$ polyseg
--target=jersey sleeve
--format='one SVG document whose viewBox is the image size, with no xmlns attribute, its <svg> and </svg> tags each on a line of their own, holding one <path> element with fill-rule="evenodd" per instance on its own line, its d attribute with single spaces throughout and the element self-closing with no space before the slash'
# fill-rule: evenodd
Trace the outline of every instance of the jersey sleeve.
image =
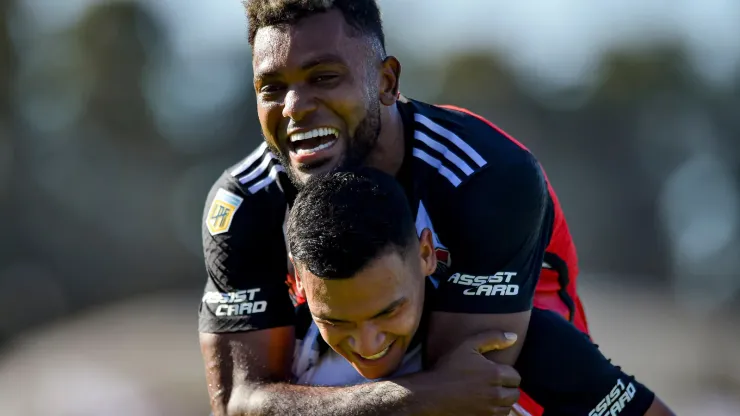
<svg viewBox="0 0 740 416">
<path fill-rule="evenodd" d="M 203 247 L 207 279 L 199 310 L 199 331 L 206 333 L 221 333 L 244 332 L 290 325 L 294 324 L 294 309 L 286 282 L 288 260 L 282 227 L 286 206 L 282 197 L 263 190 L 254 194 L 244 191 L 229 174 L 225 173 L 213 186 L 208 196 L 204 212 L 202 228 Z"/>
<path fill-rule="evenodd" d="M 526 151 L 517 156 L 521 160 L 498 166 L 488 166 L 460 186 L 457 197 L 447 203 L 446 221 L 453 219 L 454 224 L 448 224 L 445 239 L 451 255 L 450 274 L 439 280 L 435 298 L 435 310 L 445 312 L 494 314 L 516 313 L 530 310 L 546 247 L 550 237 L 554 213 L 543 173 L 534 157 Z"/>
<path fill-rule="evenodd" d="M 613 415 L 626 416 L 642 416 L 650 407 L 655 397 L 653 392 L 613 364 L 598 349 L 587 336 L 554 312 L 535 308 L 532 312 L 527 335 L 515 367 L 522 377 L 521 388 L 539 404 L 544 408 L 544 416 L 566 416 L 570 415 L 607 416 Z"/>
</svg>

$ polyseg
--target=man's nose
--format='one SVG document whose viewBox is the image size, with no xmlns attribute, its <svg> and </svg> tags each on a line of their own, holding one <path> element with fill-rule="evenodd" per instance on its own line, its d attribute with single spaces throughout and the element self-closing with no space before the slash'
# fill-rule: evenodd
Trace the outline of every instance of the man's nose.
<svg viewBox="0 0 740 416">
<path fill-rule="evenodd" d="M 382 351 L 385 346 L 386 336 L 384 332 L 380 331 L 378 327 L 371 323 L 364 323 L 358 327 L 358 329 L 354 335 L 350 339 L 350 345 L 356 353 L 366 357 L 374 355 Z"/>
<path fill-rule="evenodd" d="M 286 93 L 282 115 L 286 118 L 289 118 L 294 121 L 300 121 L 306 117 L 307 115 L 316 110 L 316 101 L 306 92 L 294 88 Z"/>
</svg>

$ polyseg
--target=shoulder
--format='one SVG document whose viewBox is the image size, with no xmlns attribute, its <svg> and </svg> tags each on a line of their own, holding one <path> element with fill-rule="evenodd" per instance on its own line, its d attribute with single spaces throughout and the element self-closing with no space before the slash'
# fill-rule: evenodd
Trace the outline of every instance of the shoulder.
<svg viewBox="0 0 740 416">
<path fill-rule="evenodd" d="M 279 162 L 277 158 L 269 149 L 266 143 L 263 142 L 246 157 L 225 171 L 222 176 L 224 180 L 233 182 L 238 187 L 246 194 L 256 194 L 272 185 L 279 185 L 279 175 L 284 172 L 284 168 Z"/>
<path fill-rule="evenodd" d="M 277 221 L 282 221 L 284 215 L 285 197 L 279 176 L 284 175 L 284 169 L 263 142 L 252 152 L 248 156 L 224 171 L 212 185 L 207 198 L 203 215 L 204 235 L 215 236 L 228 233 L 233 227 L 238 225 L 241 231 L 250 224 L 257 226 L 266 222 L 270 223 L 269 219 L 273 217 Z"/>
<path fill-rule="evenodd" d="M 546 188 L 544 173 L 534 155 L 523 145 L 494 124 L 481 116 L 468 110 L 452 106 L 436 106 L 412 100 L 414 108 L 414 156 L 437 168 L 438 178 L 449 182 L 456 190 L 456 194 L 474 192 L 481 190 L 494 194 L 516 190 L 534 190 L 538 195 Z"/>
</svg>

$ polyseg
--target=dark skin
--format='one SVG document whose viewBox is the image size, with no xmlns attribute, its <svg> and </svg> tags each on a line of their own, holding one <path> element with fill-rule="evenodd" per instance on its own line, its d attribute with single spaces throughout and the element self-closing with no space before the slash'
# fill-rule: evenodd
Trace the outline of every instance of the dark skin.
<svg viewBox="0 0 740 416">
<path fill-rule="evenodd" d="M 258 115 L 266 141 L 281 154 L 289 154 L 291 145 L 287 136 L 297 130 L 324 127 L 337 128 L 340 137 L 336 144 L 322 159 L 320 168 L 310 169 L 289 160 L 288 166 L 299 182 L 305 182 L 311 175 L 324 172 L 340 164 L 349 147 L 362 140 L 356 137 L 366 119 L 376 117 L 367 107 L 379 107 L 380 133 L 365 163 L 392 174 L 399 170 L 403 161 L 403 123 L 395 106 L 401 69 L 399 61 L 392 56 L 382 60 L 369 44 L 367 38 L 349 36 L 340 12 L 329 12 L 307 18 L 289 29 L 270 27 L 259 29 L 253 50 L 254 85 L 257 95 Z"/>
<path fill-rule="evenodd" d="M 394 380 L 340 388 L 292 385 L 288 383 L 295 337 L 293 327 L 286 327 L 234 334 L 199 334 L 212 408 L 215 416 L 234 415 L 342 414 L 363 415 L 436 415 L 455 414 L 462 402 L 467 404 L 466 414 L 507 415 L 519 396 L 519 376 L 512 367 L 520 351 L 529 321 L 529 312 L 493 315 L 474 315 L 434 312 L 431 317 L 430 332 L 427 341 L 429 357 L 435 364 L 431 370 Z M 353 36 L 339 11 L 331 11 L 305 18 L 292 27 L 266 27 L 258 30 L 253 49 L 254 84 L 257 95 L 258 114 L 264 137 L 273 149 L 284 155 L 282 161 L 295 181 L 300 182 L 341 164 L 347 159 L 348 150 L 375 136 L 373 126 L 377 126 L 377 140 L 364 159 L 365 163 L 391 174 L 398 173 L 404 158 L 404 126 L 396 105 L 401 67 L 395 57 L 383 58 L 367 36 Z M 302 163 L 291 155 L 290 133 L 319 127 L 329 127 L 339 131 L 337 143 L 309 163 Z M 506 337 L 505 333 L 516 334 L 516 341 Z M 468 340 L 456 346 L 452 340 Z"/>
<path fill-rule="evenodd" d="M 401 68 L 399 61 L 393 57 L 382 58 L 367 37 L 353 35 L 339 12 L 331 11 L 309 17 L 290 27 L 266 27 L 258 30 L 253 51 L 254 84 L 257 95 L 258 114 L 266 141 L 282 153 L 290 152 L 288 136 L 293 131 L 318 127 L 331 127 L 339 130 L 339 139 L 317 168 L 307 168 L 288 159 L 288 164 L 295 178 L 303 181 L 340 163 L 347 149 L 352 146 L 368 117 L 374 117 L 369 109 L 378 102 L 379 132 L 365 163 L 392 174 L 397 173 L 403 162 L 404 149 L 403 124 L 396 106 Z M 382 382 L 340 389 L 274 384 L 257 387 L 260 383 L 288 381 L 294 338 L 293 328 L 285 327 L 240 334 L 201 334 L 201 345 L 206 364 L 212 406 L 216 415 L 269 414 L 287 414 L 275 400 L 289 392 L 303 395 L 308 407 L 298 413 L 304 414 L 336 406 L 353 406 L 352 411 L 361 414 L 409 414 L 431 414 L 429 408 L 440 414 L 453 409 L 441 398 L 450 396 L 450 386 L 439 382 L 441 374 L 425 373 L 397 382 Z M 504 330 L 524 337 L 529 312 L 520 314 L 480 316 L 437 313 L 432 317 L 433 330 L 428 341 L 432 360 L 436 360 L 458 347 L 449 343 L 450 338 L 463 340 L 488 329 L 498 329 L 486 341 L 486 351 L 507 348 L 513 343 L 503 335 Z M 506 414 L 518 398 L 518 375 L 510 366 L 515 361 L 519 348 L 519 343 L 489 358 L 508 365 L 468 366 L 488 370 L 480 376 L 487 380 L 485 396 L 492 398 L 479 409 L 485 414 Z M 463 360 L 455 360 L 462 365 L 467 358 L 476 360 L 466 348 Z M 462 373 L 455 376 L 445 373 L 445 380 L 460 380 Z M 473 386 L 471 380 L 468 390 L 460 383 L 460 397 Z M 338 415 L 351 410 L 337 408 Z"/>
<path fill-rule="evenodd" d="M 318 168 L 306 169 L 290 160 L 290 167 L 299 180 L 305 180 L 312 175 L 325 172 L 340 163 L 343 151 L 351 145 L 356 131 L 368 114 L 369 100 L 377 100 L 380 104 L 380 130 L 377 143 L 368 157 L 366 164 L 395 175 L 400 169 L 404 155 L 404 126 L 396 104 L 399 89 L 400 63 L 395 57 L 373 60 L 374 52 L 366 37 L 351 37 L 342 16 L 337 10 L 310 17 L 290 28 L 271 27 L 260 29 L 255 40 L 253 62 L 259 119 L 267 142 L 284 153 L 289 153 L 290 145 L 287 135 L 296 129 L 324 126 L 334 127 L 341 133 L 338 142 L 325 156 L 326 162 Z M 511 365 L 515 361 L 528 324 L 529 312 L 493 316 L 444 313 L 434 313 L 428 349 L 433 360 L 452 348 L 449 339 L 461 339 L 493 328 L 516 333 L 520 341 L 514 347 L 490 356 L 498 362 Z M 366 96 L 373 91 L 377 96 Z"/>
</svg>

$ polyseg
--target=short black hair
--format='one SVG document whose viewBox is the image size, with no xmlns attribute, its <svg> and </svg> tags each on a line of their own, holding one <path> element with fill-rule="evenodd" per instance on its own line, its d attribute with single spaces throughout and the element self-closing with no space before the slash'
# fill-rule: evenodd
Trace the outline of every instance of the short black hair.
<svg viewBox="0 0 740 416">
<path fill-rule="evenodd" d="M 290 212 L 287 227 L 287 238 L 290 250 L 295 262 L 305 267 L 316 276 L 325 279 L 341 279 L 353 277 L 375 259 L 393 250 L 404 256 L 414 240 L 418 241 L 411 208 L 401 185 L 391 176 L 372 168 L 363 167 L 356 170 L 337 172 L 316 176 L 310 179 L 297 197 Z"/>
<path fill-rule="evenodd" d="M 355 30 L 357 34 L 372 37 L 378 41 L 383 54 L 385 54 L 385 39 L 380 10 L 375 0 L 243 0 L 246 10 L 248 22 L 248 39 L 250 46 L 254 46 L 254 41 L 257 31 L 263 27 L 279 25 L 292 25 L 304 18 L 315 14 L 327 12 L 333 9 L 339 10 L 350 27 Z"/>
</svg>

